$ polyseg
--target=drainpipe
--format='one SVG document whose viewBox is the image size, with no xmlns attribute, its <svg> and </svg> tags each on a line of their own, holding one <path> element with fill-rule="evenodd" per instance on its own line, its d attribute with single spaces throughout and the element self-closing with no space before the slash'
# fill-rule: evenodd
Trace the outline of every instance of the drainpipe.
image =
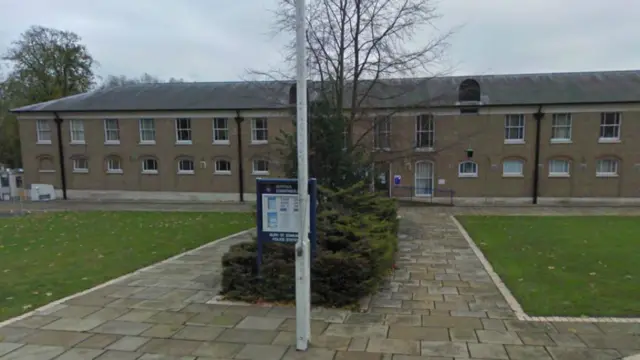
<svg viewBox="0 0 640 360">
<path fill-rule="evenodd" d="M 536 121 L 536 133 L 534 153 L 534 177 L 533 181 L 532 202 L 534 205 L 538 203 L 539 189 L 539 180 L 540 172 L 539 168 L 540 152 L 540 146 L 541 122 L 545 114 L 542 111 L 542 105 L 539 105 L 538 111 L 535 113 L 533 115 Z"/>
<path fill-rule="evenodd" d="M 58 113 L 54 111 L 54 117 L 55 115 L 54 122 L 56 123 L 58 150 L 61 180 L 62 191 L 64 200 L 68 200 L 67 193 L 67 188 L 65 168 L 64 161 L 65 157 L 64 152 L 62 140 L 62 131 L 61 127 L 62 125 L 63 119 L 59 117 Z"/>
<path fill-rule="evenodd" d="M 237 127 L 238 156 L 238 172 L 239 198 L 240 202 L 244 202 L 244 172 L 243 155 L 242 132 L 242 128 L 241 126 L 244 118 L 240 116 L 239 110 L 236 110 L 236 115 L 235 119 Z"/>
</svg>

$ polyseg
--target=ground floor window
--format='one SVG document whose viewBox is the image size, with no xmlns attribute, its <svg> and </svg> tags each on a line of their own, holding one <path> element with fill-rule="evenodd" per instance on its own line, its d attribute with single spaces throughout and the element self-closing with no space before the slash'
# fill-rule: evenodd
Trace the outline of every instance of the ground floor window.
<svg viewBox="0 0 640 360">
<path fill-rule="evenodd" d="M 415 196 L 432 196 L 433 192 L 434 182 L 434 166 L 432 162 L 428 161 L 421 161 L 416 163 L 415 168 Z"/>
</svg>

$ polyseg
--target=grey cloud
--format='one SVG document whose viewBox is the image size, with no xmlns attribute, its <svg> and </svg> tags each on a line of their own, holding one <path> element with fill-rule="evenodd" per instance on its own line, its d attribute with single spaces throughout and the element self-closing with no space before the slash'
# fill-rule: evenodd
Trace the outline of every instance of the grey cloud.
<svg viewBox="0 0 640 360">
<path fill-rule="evenodd" d="M 101 65 L 97 72 L 104 77 L 109 74 L 137 76 L 145 72 L 164 78 L 180 77 L 190 80 L 234 80 L 246 78 L 248 68 L 268 69 L 280 63 L 282 47 L 286 39 L 268 37 L 276 0 L 245 0 L 236 2 L 225 0 L 119 0 L 88 2 L 77 0 L 30 0 L 26 1 L 0 0 L 0 51 L 29 26 L 36 24 L 74 31 L 83 37 L 91 52 Z M 640 49 L 637 45 L 637 20 L 640 16 L 640 4 L 632 0 L 537 0 L 528 2 L 511 0 L 440 0 L 437 10 L 444 16 L 436 25 L 441 32 L 462 25 L 451 39 L 452 45 L 447 58 L 456 73 L 493 73 L 590 70 L 628 68 L 637 68 L 640 63 Z M 434 30 L 417 33 L 415 41 L 427 39 Z"/>
</svg>

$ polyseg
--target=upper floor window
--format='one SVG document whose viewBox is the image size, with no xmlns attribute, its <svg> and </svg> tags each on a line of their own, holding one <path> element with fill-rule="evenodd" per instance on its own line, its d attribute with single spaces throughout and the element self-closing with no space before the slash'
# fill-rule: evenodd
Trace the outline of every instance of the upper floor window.
<svg viewBox="0 0 640 360">
<path fill-rule="evenodd" d="M 391 145 L 391 121 L 390 117 L 386 116 L 379 116 L 374 119 L 374 149 L 390 149 Z"/>
<path fill-rule="evenodd" d="M 215 164 L 214 173 L 219 174 L 230 174 L 231 172 L 231 162 L 227 160 L 223 159 L 219 159 L 215 161 Z"/>
<path fill-rule="evenodd" d="M 553 159 L 549 161 L 549 177 L 568 177 L 570 174 L 570 164 L 569 160 L 561 159 Z"/>
<path fill-rule="evenodd" d="M 104 119 L 104 124 L 105 144 L 120 144 L 119 123 L 118 119 Z"/>
<path fill-rule="evenodd" d="M 600 140 L 605 142 L 610 141 L 619 141 L 620 139 L 621 113 L 616 112 L 601 113 L 600 132 Z"/>
<path fill-rule="evenodd" d="M 513 159 L 511 160 L 503 160 L 503 176 L 508 177 L 523 177 L 524 162 L 521 160 Z"/>
<path fill-rule="evenodd" d="M 156 159 L 152 158 L 145 158 L 147 159 L 143 159 L 141 163 L 142 167 L 142 173 L 145 174 L 157 174 L 158 172 L 158 163 Z"/>
<path fill-rule="evenodd" d="M 607 158 L 605 159 L 601 159 L 597 160 L 596 165 L 596 177 L 614 177 L 618 176 L 619 166 L 619 160 L 612 158 Z"/>
<path fill-rule="evenodd" d="M 256 159 L 254 160 L 253 161 L 253 166 L 252 173 L 255 175 L 265 175 L 269 174 L 269 161 L 265 159 Z"/>
<path fill-rule="evenodd" d="M 36 123 L 37 139 L 37 143 L 42 144 L 51 144 L 52 134 L 49 120 L 37 120 Z"/>
<path fill-rule="evenodd" d="M 478 175 L 478 167 L 476 163 L 472 161 L 464 161 L 459 164 L 459 177 L 477 177 Z"/>
<path fill-rule="evenodd" d="M 564 142 L 571 142 L 572 118 L 570 113 L 562 113 L 560 114 L 553 114 L 552 123 L 552 133 L 551 142 L 557 142 L 555 143 Z"/>
<path fill-rule="evenodd" d="M 195 170 L 194 161 L 190 159 L 180 159 L 178 162 L 178 174 L 194 174 Z"/>
<path fill-rule="evenodd" d="M 251 139 L 252 143 L 268 143 L 268 135 L 267 118 L 253 118 L 251 125 Z"/>
<path fill-rule="evenodd" d="M 70 133 L 71 143 L 85 144 L 85 139 L 84 122 L 81 120 L 76 119 L 72 119 L 71 121 L 70 119 Z"/>
<path fill-rule="evenodd" d="M 140 144 L 155 144 L 156 138 L 155 122 L 154 119 L 139 119 L 139 126 Z"/>
<path fill-rule="evenodd" d="M 434 120 L 433 116 L 429 114 L 419 115 L 416 119 L 416 149 L 433 149 L 434 147 L 435 133 Z"/>
<path fill-rule="evenodd" d="M 73 172 L 76 173 L 86 173 L 89 171 L 89 167 L 88 160 L 85 158 L 76 158 L 74 159 L 73 160 Z"/>
<path fill-rule="evenodd" d="M 179 118 L 175 120 L 176 128 L 176 142 L 184 144 L 192 144 L 192 139 L 191 118 Z"/>
<path fill-rule="evenodd" d="M 229 144 L 229 135 L 228 118 L 213 118 L 213 144 Z"/>
<path fill-rule="evenodd" d="M 505 116 L 505 143 L 524 143 L 525 135 L 525 119 L 523 114 L 510 114 Z"/>
</svg>

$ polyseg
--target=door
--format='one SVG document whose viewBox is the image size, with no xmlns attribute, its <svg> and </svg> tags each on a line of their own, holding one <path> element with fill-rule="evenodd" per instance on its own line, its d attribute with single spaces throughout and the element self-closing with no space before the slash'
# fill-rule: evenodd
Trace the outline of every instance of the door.
<svg viewBox="0 0 640 360">
<path fill-rule="evenodd" d="M 429 161 L 420 161 L 416 163 L 414 171 L 415 177 L 415 181 L 414 185 L 415 189 L 415 196 L 426 196 L 428 197 L 433 195 L 434 185 L 434 166 L 433 162 Z"/>
<path fill-rule="evenodd" d="M 375 192 L 376 191 L 386 196 L 390 196 L 391 175 L 390 171 L 391 167 L 391 163 L 381 162 L 376 162 L 374 165 L 374 177 L 373 179 Z"/>
</svg>

